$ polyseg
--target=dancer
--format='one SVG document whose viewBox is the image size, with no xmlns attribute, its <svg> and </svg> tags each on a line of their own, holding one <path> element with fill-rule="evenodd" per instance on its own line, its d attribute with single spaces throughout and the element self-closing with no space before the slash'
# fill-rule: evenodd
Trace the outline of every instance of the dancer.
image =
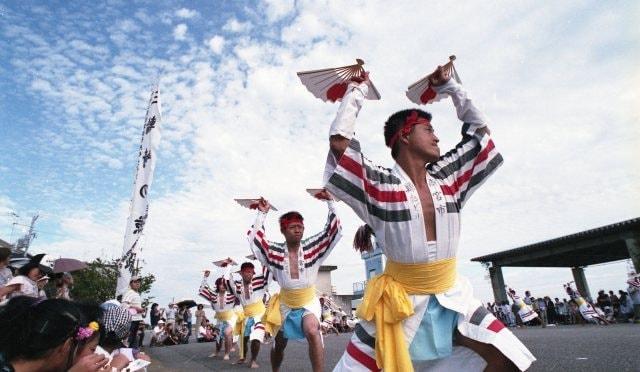
<svg viewBox="0 0 640 372">
<path fill-rule="evenodd" d="M 280 230 L 285 239 L 285 243 L 276 243 L 268 241 L 265 235 L 263 224 L 271 205 L 265 199 L 261 199 L 257 206 L 259 212 L 254 224 L 248 234 L 251 249 L 262 265 L 268 267 L 281 289 L 280 293 L 272 296 L 266 313 L 263 319 L 266 331 L 275 336 L 275 342 L 271 352 L 272 371 L 278 371 L 282 362 L 288 339 L 307 339 L 309 344 L 309 353 L 313 371 L 322 371 L 324 367 L 324 353 L 320 328 L 320 304 L 316 294 L 315 284 L 319 268 L 341 238 L 341 228 L 339 220 L 335 213 L 333 203 L 328 192 L 324 191 L 315 196 L 319 199 L 327 201 L 329 212 L 327 221 L 323 231 L 303 240 L 304 226 L 302 214 L 295 212 L 287 212 L 279 218 Z"/>
<path fill-rule="evenodd" d="M 520 318 L 522 323 L 524 324 L 536 318 L 538 314 L 530 308 L 516 293 L 514 289 L 507 287 L 508 289 L 507 293 L 512 300 L 514 304 L 518 307 L 518 315 Z"/>
<path fill-rule="evenodd" d="M 358 371 L 383 369 L 387 371 L 413 371 L 413 361 L 421 361 L 421 368 L 441 368 L 445 370 L 467 370 L 475 368 L 497 371 L 528 368 L 535 359 L 523 344 L 473 296 L 470 282 L 456 273 L 456 259 L 460 228 L 460 211 L 473 193 L 503 161 L 494 146 L 484 117 L 468 97 L 466 92 L 440 66 L 431 76 L 431 84 L 438 93 L 451 96 L 463 125 L 461 142 L 442 157 L 429 113 L 416 109 L 405 110 L 393 114 L 385 124 L 384 132 L 386 143 L 396 164 L 393 170 L 375 166 L 362 155 L 359 142 L 354 139 L 355 121 L 367 93 L 368 73 L 350 84 L 330 130 L 330 149 L 325 170 L 326 189 L 351 207 L 358 216 L 369 225 L 368 230 L 375 235 L 387 258 L 384 274 L 369 281 L 358 314 L 362 320 L 357 326 L 345 353 L 336 366 L 335 371 Z M 359 246 L 367 246 L 364 238 Z"/>
<path fill-rule="evenodd" d="M 592 305 L 584 299 L 577 289 L 573 289 L 572 282 L 568 282 L 570 283 L 564 284 L 565 289 L 567 293 L 570 297 L 578 306 L 580 313 L 584 319 L 588 322 L 592 323 L 596 323 L 601 322 L 605 324 L 609 324 L 604 317 L 600 316 Z"/>
<path fill-rule="evenodd" d="M 236 316 L 233 309 L 235 305 L 236 297 L 230 290 L 230 282 L 222 276 L 215 280 L 215 291 L 212 291 L 207 282 L 210 272 L 205 270 L 203 281 L 200 287 L 199 294 L 203 297 L 210 301 L 212 307 L 215 312 L 215 318 L 217 321 L 216 327 L 219 331 L 214 352 L 208 357 L 217 357 L 224 342 L 224 353 L 223 360 L 229 360 L 232 346 L 233 336 L 233 332 Z"/>
<path fill-rule="evenodd" d="M 241 280 L 235 280 L 231 288 L 242 306 L 243 311 L 239 323 L 239 330 L 238 328 L 240 355 L 236 364 L 241 364 L 245 362 L 248 342 L 250 342 L 251 355 L 251 359 L 249 363 L 250 368 L 257 369 L 259 366 L 256 361 L 260 349 L 260 345 L 264 342 L 265 331 L 262 319 L 266 310 L 263 300 L 268 287 L 269 270 L 264 266 L 261 275 L 255 275 L 255 266 L 250 262 L 244 262 L 240 268 Z"/>
</svg>

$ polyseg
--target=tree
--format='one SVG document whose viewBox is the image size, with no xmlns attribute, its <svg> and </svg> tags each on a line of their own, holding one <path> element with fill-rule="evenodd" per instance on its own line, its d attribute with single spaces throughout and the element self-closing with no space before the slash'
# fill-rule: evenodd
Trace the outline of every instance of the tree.
<svg viewBox="0 0 640 372">
<path fill-rule="evenodd" d="M 73 273 L 74 279 L 74 285 L 71 291 L 71 295 L 74 300 L 96 302 L 100 303 L 114 298 L 118 274 L 117 264 L 116 260 L 104 261 L 97 257 L 94 261 L 90 262 L 87 268 Z M 144 276 L 140 275 L 141 281 L 140 294 L 143 295 L 150 292 L 152 286 L 155 281 L 155 277 L 152 273 Z M 152 297 L 146 297 L 143 302 L 144 307 Z"/>
</svg>

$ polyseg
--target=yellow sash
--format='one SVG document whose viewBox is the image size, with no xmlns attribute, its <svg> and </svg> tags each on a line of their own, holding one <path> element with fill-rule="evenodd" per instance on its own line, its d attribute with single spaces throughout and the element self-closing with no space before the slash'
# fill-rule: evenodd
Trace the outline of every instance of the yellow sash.
<svg viewBox="0 0 640 372">
<path fill-rule="evenodd" d="M 233 318 L 234 314 L 235 314 L 233 310 L 228 310 L 224 311 L 216 311 L 215 315 L 215 319 L 223 321 L 227 321 Z"/>
<path fill-rule="evenodd" d="M 413 306 L 408 295 L 424 295 L 444 293 L 454 285 L 456 277 L 456 258 L 450 258 L 434 262 L 418 264 L 401 264 L 388 260 L 383 274 L 370 279 L 367 285 L 361 305 L 357 308 L 357 316 L 368 321 L 375 319 L 376 331 L 376 364 L 386 372 L 398 372 L 413 371 L 412 365 L 401 322 L 413 314 Z"/>
<path fill-rule="evenodd" d="M 282 317 L 280 311 L 280 305 L 281 301 L 287 306 L 292 309 L 301 308 L 310 302 L 315 298 L 316 294 L 315 286 L 311 286 L 311 287 L 299 289 L 286 289 L 282 288 L 280 292 L 274 295 L 270 298 L 263 322 L 265 326 L 265 330 L 273 336 L 275 336 L 279 330 L 282 324 Z"/>
<path fill-rule="evenodd" d="M 235 326 L 234 333 L 239 335 L 239 344 L 240 358 L 243 359 L 245 358 L 244 349 L 244 331 L 246 324 L 246 318 L 253 317 L 259 315 L 265 312 L 266 308 L 263 302 L 261 300 L 244 306 L 242 312 L 237 312 L 238 317 Z"/>
</svg>

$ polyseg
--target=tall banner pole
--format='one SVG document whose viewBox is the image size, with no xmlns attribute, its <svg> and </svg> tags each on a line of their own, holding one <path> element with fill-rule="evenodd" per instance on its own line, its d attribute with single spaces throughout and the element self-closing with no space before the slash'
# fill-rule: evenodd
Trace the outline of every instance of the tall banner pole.
<svg viewBox="0 0 640 372">
<path fill-rule="evenodd" d="M 160 140 L 160 129 L 161 115 L 159 97 L 159 88 L 157 85 L 152 91 L 145 117 L 134 183 L 133 195 L 131 200 L 130 211 L 125 232 L 122 258 L 118 262 L 118 275 L 116 295 L 121 295 L 127 290 L 131 276 L 137 274 L 136 260 L 140 258 L 141 249 L 140 241 L 149 211 L 148 192 L 153 180 L 153 174 L 156 162 L 156 153 Z"/>
</svg>

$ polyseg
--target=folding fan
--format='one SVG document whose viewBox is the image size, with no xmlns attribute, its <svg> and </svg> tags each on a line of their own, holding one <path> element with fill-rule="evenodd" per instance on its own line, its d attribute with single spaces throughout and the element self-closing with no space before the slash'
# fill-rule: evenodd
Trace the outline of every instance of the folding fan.
<svg viewBox="0 0 640 372">
<path fill-rule="evenodd" d="M 298 72 L 297 74 L 301 81 L 310 92 L 316 97 L 325 101 L 336 102 L 342 99 L 352 78 L 356 77 L 361 77 L 365 71 L 363 67 L 364 63 L 363 59 L 356 59 L 356 64 L 342 67 L 308 71 Z M 366 98 L 370 100 L 379 100 L 381 96 L 371 81 L 367 83 L 369 88 Z"/>
<path fill-rule="evenodd" d="M 305 190 L 313 197 L 320 200 L 334 200 L 333 197 L 326 189 L 322 188 L 309 188 Z M 330 199 L 326 199 L 322 194 L 323 191 L 325 191 L 329 194 L 331 198 Z"/>
<path fill-rule="evenodd" d="M 260 198 L 254 198 L 244 199 L 236 198 L 235 201 L 242 206 L 251 209 L 257 209 L 258 205 L 260 201 Z M 269 203 L 271 209 L 275 211 L 279 210 L 271 204 Z"/>
<path fill-rule="evenodd" d="M 410 85 L 407 89 L 406 96 L 413 102 L 419 105 L 432 103 L 446 97 L 446 95 L 438 95 L 435 90 L 431 86 L 429 80 L 432 74 L 430 74 Z M 461 81 L 453 64 L 453 61 L 457 58 L 453 55 L 449 57 L 449 62 L 442 66 L 446 73 L 453 77 L 457 82 L 461 84 Z"/>
<path fill-rule="evenodd" d="M 232 258 L 228 257 L 228 258 L 222 260 L 214 261 L 213 264 L 218 267 L 226 267 L 230 265 L 233 266 L 237 265 L 237 264 Z"/>
</svg>

